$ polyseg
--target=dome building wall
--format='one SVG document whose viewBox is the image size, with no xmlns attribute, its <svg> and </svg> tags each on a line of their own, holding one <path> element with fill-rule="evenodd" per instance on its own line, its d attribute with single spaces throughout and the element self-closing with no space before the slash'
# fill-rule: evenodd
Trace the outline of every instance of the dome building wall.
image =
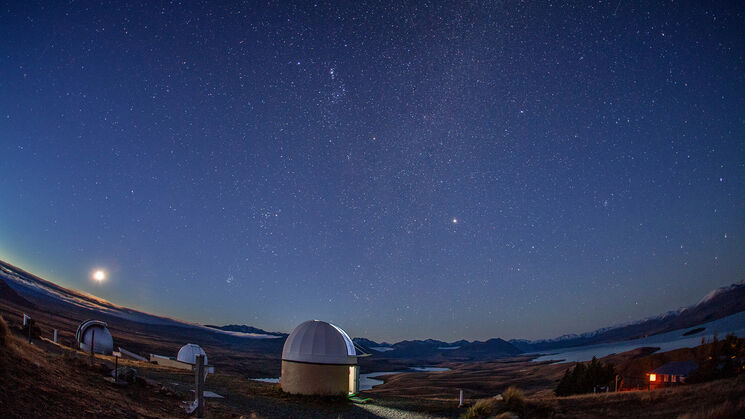
<svg viewBox="0 0 745 419">
<path fill-rule="evenodd" d="M 312 364 L 283 360 L 281 368 L 281 379 L 280 381 L 283 391 L 293 394 L 330 395 L 347 395 L 349 392 L 349 382 L 350 366 L 346 365 Z"/>
</svg>

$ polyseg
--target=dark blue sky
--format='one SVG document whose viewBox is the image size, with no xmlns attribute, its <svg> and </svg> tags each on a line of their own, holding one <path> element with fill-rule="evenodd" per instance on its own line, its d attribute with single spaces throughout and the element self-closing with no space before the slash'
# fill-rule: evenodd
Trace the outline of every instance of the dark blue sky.
<svg viewBox="0 0 745 419">
<path fill-rule="evenodd" d="M 2 4 L 0 18 L 0 257 L 63 285 L 94 293 L 117 303 L 198 322 L 243 323 L 285 332 L 309 317 L 333 321 L 353 335 L 392 340 L 407 338 L 537 338 L 584 331 L 648 316 L 693 303 L 712 288 L 742 280 L 745 273 L 745 9 L 740 2 L 546 2 L 488 1 L 440 3 L 414 2 L 267 3 L 249 2 L 17 2 Z M 89 275 L 97 266 L 110 272 L 107 282 L 95 285 Z"/>
</svg>

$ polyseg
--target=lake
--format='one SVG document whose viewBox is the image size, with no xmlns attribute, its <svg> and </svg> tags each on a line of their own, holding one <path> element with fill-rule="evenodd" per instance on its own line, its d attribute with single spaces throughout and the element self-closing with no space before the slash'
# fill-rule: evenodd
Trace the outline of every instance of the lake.
<svg viewBox="0 0 745 419">
<path fill-rule="evenodd" d="M 546 355 L 544 351 L 541 356 L 534 359 L 535 362 L 545 361 L 570 362 L 581 362 L 591 360 L 593 356 L 600 358 L 608 355 L 620 353 L 642 347 L 659 347 L 661 352 L 688 347 L 694 347 L 700 345 L 703 337 L 709 342 L 715 334 L 721 339 L 731 332 L 739 337 L 745 337 L 745 312 L 741 312 L 714 321 L 679 330 L 632 340 L 603 344 L 557 349 L 555 353 Z M 704 328 L 704 330 L 688 336 L 682 336 L 685 332 L 695 328 Z"/>
</svg>

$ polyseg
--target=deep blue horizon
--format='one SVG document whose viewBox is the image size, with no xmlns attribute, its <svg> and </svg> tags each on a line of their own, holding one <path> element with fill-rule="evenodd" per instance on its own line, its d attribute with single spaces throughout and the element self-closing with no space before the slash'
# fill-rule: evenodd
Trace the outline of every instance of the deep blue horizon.
<svg viewBox="0 0 745 419">
<path fill-rule="evenodd" d="M 635 320 L 695 303 L 711 289 L 743 280 L 745 272 L 745 13 L 744 5 L 628 2 L 544 2 L 497 1 L 468 3 L 262 3 L 163 2 L 158 4 L 10 2 L 0 7 L 0 213 L 0 259 L 59 284 L 100 296 L 117 304 L 198 323 L 246 324 L 272 331 L 287 331 L 308 318 L 332 321 L 352 335 L 378 340 L 434 339 L 549 338 Z M 101 284 L 90 277 L 97 268 L 108 272 Z"/>
</svg>

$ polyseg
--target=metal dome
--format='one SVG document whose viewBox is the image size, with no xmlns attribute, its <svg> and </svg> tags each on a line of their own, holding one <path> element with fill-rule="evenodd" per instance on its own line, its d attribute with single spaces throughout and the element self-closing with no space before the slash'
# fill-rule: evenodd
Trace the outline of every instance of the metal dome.
<svg viewBox="0 0 745 419">
<path fill-rule="evenodd" d="M 178 361 L 191 364 L 196 364 L 196 355 L 205 355 L 204 362 L 207 365 L 207 357 L 205 352 L 198 344 L 188 343 L 181 348 L 178 353 L 177 358 Z"/>
<path fill-rule="evenodd" d="M 90 351 L 91 345 L 94 342 L 93 350 L 97 353 L 109 355 L 113 352 L 113 338 L 105 322 L 94 320 L 88 320 L 80 324 L 76 332 L 76 341 L 81 349 L 85 351 Z"/>
<path fill-rule="evenodd" d="M 288 361 L 322 364 L 353 365 L 357 363 L 356 352 L 352 341 L 344 330 L 332 324 L 316 320 L 311 320 L 298 325 L 287 338 L 283 348 L 282 359 Z"/>
</svg>

